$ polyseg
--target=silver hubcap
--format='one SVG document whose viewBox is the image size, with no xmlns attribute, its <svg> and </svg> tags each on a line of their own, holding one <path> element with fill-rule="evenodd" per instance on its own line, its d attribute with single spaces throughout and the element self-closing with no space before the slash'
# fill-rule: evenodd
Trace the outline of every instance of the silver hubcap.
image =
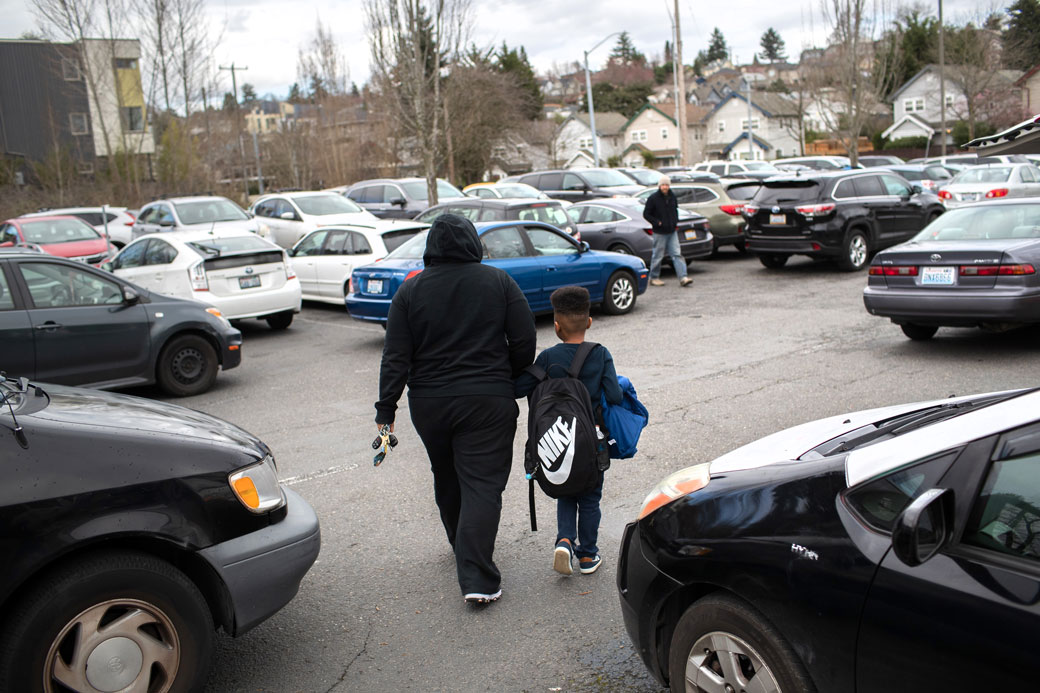
<svg viewBox="0 0 1040 693">
<path fill-rule="evenodd" d="M 694 643 L 688 658 L 685 675 L 687 693 L 781 693 L 775 678 L 760 656 L 749 644 L 732 634 L 721 632 L 712 632 L 703 636 Z"/>
<path fill-rule="evenodd" d="M 83 611 L 68 623 L 51 645 L 46 661 L 44 690 L 50 693 L 57 690 L 55 683 L 85 693 L 159 693 L 170 690 L 179 668 L 180 650 L 178 636 L 169 618 L 154 605 L 131 598 L 105 601 Z"/>
<path fill-rule="evenodd" d="M 634 288 L 632 282 L 627 278 L 619 278 L 613 285 L 611 289 L 611 299 L 614 305 L 617 309 L 624 310 L 631 306 L 634 299 Z"/>
<path fill-rule="evenodd" d="M 851 240 L 849 246 L 849 258 L 851 263 L 857 267 L 865 263 L 867 255 L 867 248 L 865 239 L 861 235 L 856 235 Z"/>
</svg>

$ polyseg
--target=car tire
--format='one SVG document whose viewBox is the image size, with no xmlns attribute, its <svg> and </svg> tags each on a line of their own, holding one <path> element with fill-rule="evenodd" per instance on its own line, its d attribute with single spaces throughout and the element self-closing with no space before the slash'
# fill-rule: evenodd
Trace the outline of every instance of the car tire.
<svg viewBox="0 0 1040 693">
<path fill-rule="evenodd" d="M 292 323 L 294 318 L 294 314 L 292 310 L 287 310 L 270 316 L 264 319 L 272 330 L 279 331 L 287 329 Z"/>
<path fill-rule="evenodd" d="M 770 269 L 780 269 L 786 264 L 790 256 L 786 254 L 763 254 L 758 256 L 762 265 Z"/>
<path fill-rule="evenodd" d="M 134 552 L 112 551 L 93 555 L 57 570 L 39 581 L 31 592 L 19 598 L 5 624 L 5 630 L 0 636 L 0 690 L 33 693 L 55 690 L 116 690 L 128 687 L 141 673 L 150 670 L 151 685 L 143 688 L 171 693 L 185 693 L 203 688 L 210 665 L 214 627 L 210 608 L 197 586 L 179 570 L 154 556 Z M 63 663 L 63 681 L 54 682 L 53 673 L 58 663 Z"/>
<path fill-rule="evenodd" d="M 913 323 L 905 323 L 900 326 L 904 334 L 913 341 L 926 341 L 930 339 L 936 334 L 938 327 L 931 325 L 925 325 Z"/>
<path fill-rule="evenodd" d="M 630 312 L 636 303 L 637 293 L 637 286 L 635 278 L 630 273 L 623 271 L 618 271 L 611 275 L 606 284 L 602 306 L 605 313 L 613 315 L 618 315 Z"/>
<path fill-rule="evenodd" d="M 705 690 L 777 690 L 810 693 L 815 689 L 797 655 L 779 632 L 760 614 L 747 603 L 729 596 L 710 595 L 695 602 L 681 617 L 673 634 L 668 656 L 670 690 L 674 693 L 689 693 Z M 713 685 L 709 688 L 697 685 L 698 680 Z M 735 657 L 737 666 L 729 664 Z M 720 656 L 720 652 L 736 657 Z M 772 688 L 762 684 L 773 683 Z M 754 682 L 760 678 L 759 687 Z"/>
<path fill-rule="evenodd" d="M 619 243 L 609 246 L 608 251 L 631 256 L 632 252 L 626 245 Z"/>
<path fill-rule="evenodd" d="M 216 351 L 206 339 L 198 335 L 188 334 L 173 338 L 163 349 L 158 360 L 157 373 L 157 381 L 162 390 L 171 395 L 181 397 L 200 394 L 210 389 L 216 379 L 219 366 Z"/>
<path fill-rule="evenodd" d="M 860 271 L 868 264 L 870 257 L 870 246 L 866 233 L 860 229 L 852 229 L 848 233 L 842 247 L 842 251 L 839 257 L 839 267 L 844 271 Z"/>
</svg>

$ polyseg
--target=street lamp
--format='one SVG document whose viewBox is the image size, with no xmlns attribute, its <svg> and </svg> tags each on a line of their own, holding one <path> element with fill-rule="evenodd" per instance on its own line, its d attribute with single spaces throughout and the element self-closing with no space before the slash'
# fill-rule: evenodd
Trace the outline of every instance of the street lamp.
<svg viewBox="0 0 1040 693">
<path fill-rule="evenodd" d="M 584 51 L 584 64 L 586 87 L 587 100 L 590 118 L 590 127 L 592 131 L 594 166 L 599 168 L 600 164 L 599 156 L 598 135 L 595 123 L 595 116 L 590 74 L 588 63 L 588 55 L 609 39 L 615 36 L 619 36 L 622 32 L 616 32 L 607 36 L 597 43 L 591 49 Z"/>
</svg>

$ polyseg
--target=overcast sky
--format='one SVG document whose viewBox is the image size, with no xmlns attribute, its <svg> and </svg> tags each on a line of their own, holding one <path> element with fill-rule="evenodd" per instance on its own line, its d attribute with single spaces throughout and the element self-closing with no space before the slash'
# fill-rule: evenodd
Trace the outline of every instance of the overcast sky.
<svg viewBox="0 0 1040 693">
<path fill-rule="evenodd" d="M 365 31 L 362 0 L 315 2 L 308 0 L 206 0 L 212 34 L 221 38 L 214 56 L 219 65 L 233 62 L 250 68 L 238 78 L 254 85 L 258 93 L 285 96 L 295 79 L 298 48 L 312 36 L 319 16 L 339 41 L 353 80 L 360 86 L 367 80 L 369 52 Z M 474 0 L 473 41 L 481 46 L 502 44 L 524 46 L 537 72 L 582 59 L 582 53 L 613 32 L 628 30 L 637 48 L 651 58 L 661 55 L 671 32 L 669 12 L 674 0 L 603 0 L 563 3 L 540 0 Z M 821 0 L 679 0 L 685 63 L 689 64 L 699 49 L 706 48 L 711 30 L 717 26 L 723 32 L 735 60 L 747 63 L 759 49 L 759 40 L 766 28 L 775 27 L 786 43 L 788 55 L 795 61 L 801 49 L 826 42 L 828 31 L 820 10 Z M 38 27 L 27 0 L 0 0 L 0 38 L 12 38 Z M 948 21 L 963 19 L 983 6 L 1003 7 L 1010 3 L 973 0 L 945 0 L 944 11 Z M 610 39 L 590 56 L 590 67 L 602 66 L 615 39 Z M 934 9 L 934 0 L 923 5 Z"/>
</svg>

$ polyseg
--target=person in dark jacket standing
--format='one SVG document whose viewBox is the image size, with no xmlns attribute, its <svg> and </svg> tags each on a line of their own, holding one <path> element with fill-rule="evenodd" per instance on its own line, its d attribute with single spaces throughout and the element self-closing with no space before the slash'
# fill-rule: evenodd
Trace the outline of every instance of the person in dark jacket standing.
<svg viewBox="0 0 1040 693">
<path fill-rule="evenodd" d="M 427 237 L 423 271 L 400 287 L 393 299 L 389 313 L 380 373 L 380 397 L 376 405 L 376 425 L 393 424 L 397 403 L 407 382 L 411 419 L 427 451 L 433 472 L 435 497 L 447 537 L 454 550 L 459 583 L 466 602 L 486 604 L 501 597 L 501 576 L 493 557 L 504 491 L 511 467 L 515 432 L 519 413 L 513 394 L 513 380 L 535 359 L 536 331 L 530 307 L 517 283 L 501 269 L 481 264 L 482 246 L 472 222 L 458 215 L 443 214 L 435 219 Z"/>
<path fill-rule="evenodd" d="M 687 275 L 687 264 L 682 255 L 676 230 L 678 222 L 678 205 L 676 197 L 670 190 L 670 180 L 666 175 L 659 179 L 658 190 L 649 196 L 645 204 L 643 216 L 651 225 L 653 233 L 653 246 L 650 270 L 650 285 L 663 286 L 664 282 L 660 278 L 661 266 L 665 255 L 669 256 L 682 286 L 688 286 L 693 282 Z"/>
</svg>

